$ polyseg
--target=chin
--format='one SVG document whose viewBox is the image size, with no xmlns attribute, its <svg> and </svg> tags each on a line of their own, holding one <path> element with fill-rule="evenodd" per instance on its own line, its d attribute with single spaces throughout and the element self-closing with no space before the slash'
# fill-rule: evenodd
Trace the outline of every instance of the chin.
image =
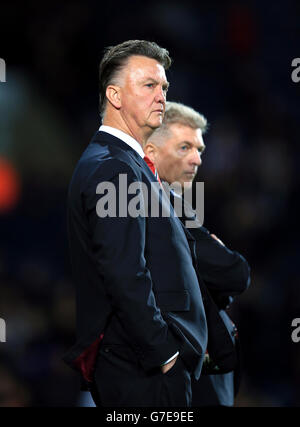
<svg viewBox="0 0 300 427">
<path fill-rule="evenodd" d="M 156 120 L 152 120 L 150 124 L 149 122 L 149 126 L 153 128 L 154 129 L 156 129 L 162 125 L 163 119 L 162 117 L 158 117 Z"/>
</svg>

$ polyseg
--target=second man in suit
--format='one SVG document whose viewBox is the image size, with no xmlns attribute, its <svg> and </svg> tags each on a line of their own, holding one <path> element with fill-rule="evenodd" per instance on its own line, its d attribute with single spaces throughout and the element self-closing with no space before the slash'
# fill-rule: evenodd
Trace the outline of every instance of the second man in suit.
<svg viewBox="0 0 300 427">
<path fill-rule="evenodd" d="M 205 147 L 203 135 L 206 130 L 207 124 L 205 117 L 191 108 L 179 103 L 167 102 L 163 124 L 150 137 L 144 147 L 144 152 L 156 166 L 160 179 L 170 184 L 179 192 L 184 188 L 189 190 L 192 185 L 193 180 L 202 161 L 201 157 Z M 216 304 L 219 311 L 219 315 L 227 329 L 236 348 L 238 344 L 235 338 L 235 327 L 225 310 L 234 295 L 238 295 L 249 286 L 249 268 L 245 259 L 239 254 L 228 249 L 215 235 L 211 234 L 199 223 L 197 227 L 193 227 L 188 230 L 196 240 L 196 252 L 199 275 L 203 280 L 212 298 L 206 305 L 209 312 L 213 309 L 212 305 Z M 234 396 L 237 391 L 239 379 L 239 373 L 237 368 L 233 371 L 221 374 L 215 369 L 206 368 L 206 363 L 199 380 L 193 380 L 192 386 L 193 406 L 232 406 L 234 402 Z M 220 330 L 217 313 L 213 313 L 213 321 L 208 323 L 208 328 L 217 341 L 224 332 Z M 183 212 L 187 215 L 187 209 L 191 210 L 187 217 L 193 215 L 192 209 L 185 202 Z M 180 214 L 183 221 L 185 216 Z M 195 222 L 199 221 L 195 217 Z"/>
</svg>

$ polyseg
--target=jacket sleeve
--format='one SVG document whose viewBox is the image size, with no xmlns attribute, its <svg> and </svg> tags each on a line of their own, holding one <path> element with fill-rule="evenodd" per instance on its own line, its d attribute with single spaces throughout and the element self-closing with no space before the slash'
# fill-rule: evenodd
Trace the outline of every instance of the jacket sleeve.
<svg viewBox="0 0 300 427">
<path fill-rule="evenodd" d="M 245 258 L 237 252 L 229 249 L 221 244 L 211 236 L 208 230 L 202 226 L 190 204 L 181 198 L 182 205 L 182 213 L 180 217 L 185 226 L 187 219 L 193 220 L 195 227 L 187 229 L 195 240 L 195 245 L 198 271 L 214 299 L 220 307 L 224 308 L 232 302 L 232 297 L 241 293 L 247 289 L 250 284 L 250 268 Z M 174 200 L 180 198 L 173 191 L 171 201 L 174 205 Z"/>
<path fill-rule="evenodd" d="M 207 229 L 203 227 L 191 229 L 189 230 L 196 241 L 196 252 L 197 262 L 200 274 L 209 289 L 215 293 L 220 293 L 224 296 L 234 296 L 239 294 L 246 290 L 250 284 L 250 268 L 245 258 L 236 251 L 232 251 L 215 240 L 210 234 Z"/>
<path fill-rule="evenodd" d="M 116 160 L 110 160 L 99 170 L 88 185 L 84 195 L 84 204 L 91 234 L 92 250 L 97 269 L 103 281 L 106 293 L 116 314 L 121 321 L 128 335 L 132 339 L 142 366 L 146 370 L 159 366 L 176 353 L 179 347 L 178 342 L 169 330 L 156 303 L 152 287 L 152 282 L 150 273 L 146 266 L 145 254 L 146 220 L 145 215 L 134 217 L 127 215 L 119 216 L 120 197 L 126 200 L 125 193 L 131 183 L 140 181 L 133 170 L 126 163 Z M 97 205 L 103 195 L 96 194 L 97 185 L 105 180 L 113 185 L 116 190 L 111 192 L 110 202 L 115 204 L 115 213 L 101 218 L 97 212 Z M 127 188 L 120 187 L 120 175 L 126 176 Z M 136 193 L 127 195 L 127 204 L 134 203 L 133 199 L 137 197 Z"/>
</svg>

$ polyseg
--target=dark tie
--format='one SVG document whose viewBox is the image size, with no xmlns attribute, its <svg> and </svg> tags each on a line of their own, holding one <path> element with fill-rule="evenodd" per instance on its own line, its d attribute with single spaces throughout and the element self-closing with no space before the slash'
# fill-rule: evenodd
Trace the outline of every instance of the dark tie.
<svg viewBox="0 0 300 427">
<path fill-rule="evenodd" d="M 161 181 L 159 177 L 156 169 L 153 162 L 152 162 L 148 156 L 144 156 L 144 160 L 147 164 L 150 169 L 160 184 L 161 184 Z"/>
</svg>

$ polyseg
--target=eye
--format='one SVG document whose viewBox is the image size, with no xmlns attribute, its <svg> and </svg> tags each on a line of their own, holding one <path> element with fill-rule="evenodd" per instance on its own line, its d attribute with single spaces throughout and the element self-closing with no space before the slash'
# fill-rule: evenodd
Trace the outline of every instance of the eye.
<svg viewBox="0 0 300 427">
<path fill-rule="evenodd" d="M 153 83 L 149 83 L 144 86 L 146 86 L 150 88 L 154 87 L 154 84 Z"/>
<path fill-rule="evenodd" d="M 188 147 L 187 145 L 184 145 L 180 147 L 182 151 L 187 151 Z"/>
</svg>

